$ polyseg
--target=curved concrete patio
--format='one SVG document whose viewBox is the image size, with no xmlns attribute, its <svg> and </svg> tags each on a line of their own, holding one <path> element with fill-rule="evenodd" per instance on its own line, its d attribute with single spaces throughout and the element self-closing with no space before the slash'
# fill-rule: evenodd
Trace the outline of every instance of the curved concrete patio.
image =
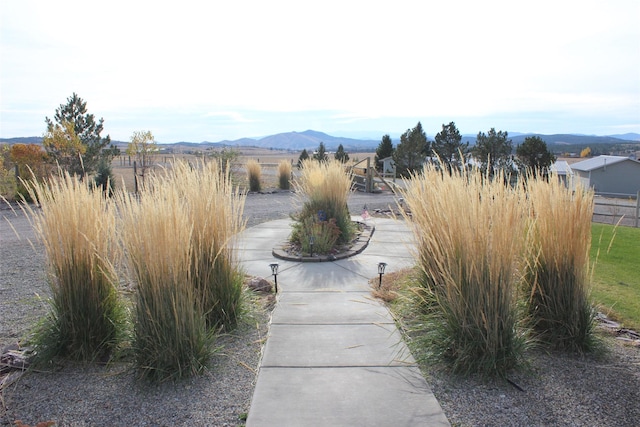
<svg viewBox="0 0 640 427">
<path fill-rule="evenodd" d="M 291 219 L 267 222 L 244 231 L 237 242 L 238 257 L 247 274 L 270 277 L 269 263 L 279 262 L 278 285 L 279 290 L 246 426 L 449 426 L 447 420 L 401 337 L 387 308 L 371 296 L 368 280 L 377 275 L 378 262 L 387 262 L 387 272 L 396 271 L 415 264 L 411 253 L 412 237 L 404 222 L 373 217 L 367 221 L 375 224 L 375 231 L 366 250 L 353 257 L 326 263 L 304 263 L 275 259 L 272 254 L 273 247 L 287 238 L 291 230 Z"/>
</svg>

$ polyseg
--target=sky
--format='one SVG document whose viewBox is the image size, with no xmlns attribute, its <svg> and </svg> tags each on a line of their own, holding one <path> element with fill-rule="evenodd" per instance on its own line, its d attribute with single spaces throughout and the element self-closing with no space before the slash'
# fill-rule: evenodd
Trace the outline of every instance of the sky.
<svg viewBox="0 0 640 427">
<path fill-rule="evenodd" d="M 379 139 L 385 134 L 398 135 L 420 122 L 430 139 L 452 120 L 463 134 L 474 134 L 494 128 L 511 132 L 605 134 L 640 133 L 640 0 L 468 1 L 284 0 L 142 1 L 0 0 L 0 138 L 42 136 L 46 130 L 45 117 L 53 118 L 56 109 L 75 92 L 87 103 L 88 112 L 104 120 L 104 132 L 114 140 L 128 141 L 134 131 L 151 130 L 158 143 L 230 140 L 311 129 L 339 136 Z"/>
</svg>

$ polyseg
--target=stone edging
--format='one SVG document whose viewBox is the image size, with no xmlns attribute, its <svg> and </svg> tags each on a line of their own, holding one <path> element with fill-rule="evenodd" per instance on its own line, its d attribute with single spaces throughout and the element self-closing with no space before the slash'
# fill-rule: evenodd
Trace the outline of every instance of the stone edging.
<svg viewBox="0 0 640 427">
<path fill-rule="evenodd" d="M 336 254 L 307 256 L 294 256 L 285 251 L 284 249 L 288 242 L 284 242 L 278 246 L 273 248 L 272 255 L 277 258 L 284 260 L 298 262 L 326 262 L 339 260 L 351 257 L 360 253 L 366 248 L 375 230 L 375 225 L 356 221 L 358 224 L 362 225 L 363 229 L 358 238 L 354 240 L 348 250 Z"/>
</svg>

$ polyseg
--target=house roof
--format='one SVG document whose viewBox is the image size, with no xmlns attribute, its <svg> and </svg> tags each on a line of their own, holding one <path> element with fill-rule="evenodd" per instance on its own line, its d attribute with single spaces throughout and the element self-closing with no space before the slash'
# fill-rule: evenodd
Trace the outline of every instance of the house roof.
<svg viewBox="0 0 640 427">
<path fill-rule="evenodd" d="M 550 170 L 558 175 L 571 175 L 571 168 L 568 162 L 563 160 L 557 160 L 559 161 L 555 161 L 550 167 Z"/>
<path fill-rule="evenodd" d="M 570 169 L 586 172 L 602 168 L 608 165 L 619 163 L 625 161 L 629 161 L 640 164 L 640 163 L 627 157 L 606 155 L 602 155 L 572 164 Z"/>
</svg>

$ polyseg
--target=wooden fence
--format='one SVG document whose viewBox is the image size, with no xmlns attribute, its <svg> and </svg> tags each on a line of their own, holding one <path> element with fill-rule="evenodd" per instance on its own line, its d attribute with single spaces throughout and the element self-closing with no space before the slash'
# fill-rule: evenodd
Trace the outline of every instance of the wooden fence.
<svg viewBox="0 0 640 427">
<path fill-rule="evenodd" d="M 594 199 L 594 207 L 593 222 L 617 224 L 619 221 L 621 225 L 639 227 L 640 223 L 640 191 L 634 195 L 626 194 L 602 193 L 597 193 Z"/>
</svg>

